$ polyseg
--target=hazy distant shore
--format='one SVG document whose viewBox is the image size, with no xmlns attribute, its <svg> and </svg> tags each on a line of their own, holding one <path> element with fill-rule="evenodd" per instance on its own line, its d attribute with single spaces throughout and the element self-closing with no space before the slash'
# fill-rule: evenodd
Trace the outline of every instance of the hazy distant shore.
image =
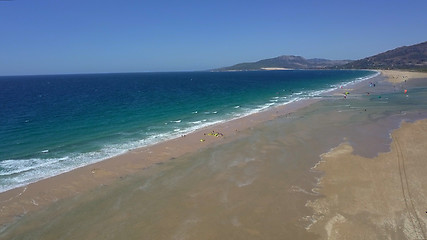
<svg viewBox="0 0 427 240">
<path fill-rule="evenodd" d="M 23 236 L 33 229 L 40 236 L 46 237 L 49 231 L 52 240 L 68 231 L 70 237 L 96 238 L 94 229 L 111 229 L 117 237 L 132 238 L 146 236 L 158 239 L 179 238 L 196 239 L 217 238 L 227 236 L 249 239 L 301 236 L 301 239 L 313 239 L 317 236 L 340 236 L 331 234 L 354 224 L 364 230 L 362 226 L 348 220 L 344 207 L 340 205 L 327 205 L 332 202 L 328 197 L 345 188 L 328 188 L 328 180 L 341 176 L 331 170 L 342 164 L 353 164 L 348 161 L 341 164 L 327 158 L 336 152 L 341 151 L 338 159 L 353 159 L 353 153 L 362 153 L 367 158 L 386 151 L 389 145 L 388 134 L 401 120 L 403 115 L 390 115 L 374 112 L 387 104 L 392 105 L 391 111 L 400 112 L 387 98 L 389 92 L 402 92 L 413 78 L 427 78 L 427 76 L 395 71 L 384 71 L 382 76 L 342 88 L 321 99 L 305 100 L 202 129 L 188 135 L 151 146 L 137 149 L 116 157 L 0 194 L 1 214 L 0 222 L 4 227 L 0 235 L 8 239 L 15 234 Z M 406 227 L 413 235 L 402 232 L 403 236 L 422 236 L 427 220 L 418 207 L 426 205 L 421 198 L 412 198 L 414 206 L 409 214 L 418 215 L 418 221 L 413 219 L 413 229 Z M 321 183 L 311 181 L 322 174 L 308 171 L 318 161 L 317 156 L 342 142 L 351 142 L 354 152 L 344 144 L 323 156 L 327 166 L 322 162 L 318 168 L 326 173 Z M 63 229 L 68 221 L 77 222 L 82 220 L 92 222 L 95 227 L 91 228 L 83 227 L 81 232 Z M 42 230 L 37 220 L 52 215 L 60 216 L 58 222 L 50 228 Z M 408 132 L 425 127 L 424 121 L 415 125 L 407 124 L 400 132 Z M 415 120 L 427 116 L 427 112 L 414 113 L 409 110 L 408 119 Z M 354 170 L 352 176 L 357 179 L 357 171 L 363 171 L 365 164 L 357 167 L 345 166 Z M 374 233 L 388 235 L 383 226 L 376 226 Z M 130 222 L 137 221 L 130 213 L 141 216 L 140 228 Z M 101 204 L 104 199 L 121 199 L 105 206 Z M 134 210 L 140 200 L 152 206 L 143 211 L 145 204 Z M 330 206 L 331 212 L 322 212 L 316 206 Z M 316 191 L 311 191 L 311 187 L 320 187 L 319 192 L 327 197 L 321 199 Z M 427 131 L 418 131 L 420 140 L 425 141 Z M 417 156 L 426 156 L 417 144 L 416 151 Z M 383 171 L 381 167 L 367 167 L 376 173 Z M 374 179 L 371 184 L 381 186 L 382 179 Z M 407 184 L 414 196 L 416 185 Z M 127 227 L 114 230 L 120 221 Z M 108 218 L 99 212 L 101 207 L 105 208 Z M 376 119 L 385 119 L 380 128 Z M 76 213 L 75 217 L 66 218 L 69 212 Z M 395 202 L 397 208 L 401 207 L 402 199 Z M 295 226 L 280 226 L 279 221 Z M 369 137 L 362 134 L 372 128 Z M 421 184 L 422 175 L 414 175 Z M 218 223 L 228 221 L 230 225 L 222 226 Z M 376 82 L 376 87 L 369 86 L 368 82 Z M 80 206 L 93 206 L 83 211 Z M 168 191 L 177 195 L 167 197 Z M 385 193 L 392 197 L 399 193 Z M 28 228 L 20 228 L 21 224 L 27 224 Z M 182 209 L 172 208 L 175 203 Z M 165 219 L 168 215 L 178 219 Z M 280 207 L 288 201 L 291 205 Z M 154 223 L 164 223 L 167 228 Z M 391 83 L 384 82 L 384 75 Z M 201 171 L 192 172 L 195 167 Z M 311 213 L 305 202 L 312 208 Z M 221 214 L 211 217 L 216 212 Z M 114 204 L 120 206 L 115 210 Z M 83 219 L 77 213 L 82 213 Z M 394 220 L 389 216 L 388 221 Z"/>
</svg>

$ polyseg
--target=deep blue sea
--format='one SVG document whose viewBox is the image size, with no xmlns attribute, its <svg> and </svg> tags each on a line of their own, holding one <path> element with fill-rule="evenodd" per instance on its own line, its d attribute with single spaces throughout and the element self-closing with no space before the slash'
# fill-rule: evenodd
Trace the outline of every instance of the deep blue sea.
<svg viewBox="0 0 427 240">
<path fill-rule="evenodd" d="M 377 73 L 370 71 L 339 71 L 331 70 L 313 71 L 292 70 L 284 71 L 211 72 L 136 73 L 30 76 L 20 76 L 0 77 L 0 192 L 23 185 L 120 154 L 130 149 L 148 145 L 183 135 L 205 126 L 237 118 L 275 106 L 285 104 L 302 99 L 314 97 L 348 83 L 361 80 Z"/>
</svg>

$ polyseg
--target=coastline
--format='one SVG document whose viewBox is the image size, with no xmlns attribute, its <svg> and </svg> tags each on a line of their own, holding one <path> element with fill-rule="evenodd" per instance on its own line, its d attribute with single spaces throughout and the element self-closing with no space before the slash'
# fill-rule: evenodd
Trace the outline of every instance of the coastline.
<svg viewBox="0 0 427 240">
<path fill-rule="evenodd" d="M 266 104 L 266 105 L 252 111 L 244 113 L 240 116 L 230 119 L 220 120 L 220 122 L 214 123 L 210 125 L 199 128 L 186 133 L 182 133 L 181 136 L 183 136 L 182 134 L 188 135 L 198 131 L 203 131 L 203 129 L 214 127 L 217 125 L 227 124 L 230 122 L 242 119 L 269 111 L 273 112 L 286 106 L 292 109 L 294 104 L 299 105 L 304 105 L 304 103 L 300 103 L 298 102 L 312 101 L 317 98 L 327 96 L 331 93 L 344 90 L 337 87 L 334 89 L 325 89 L 313 92 L 308 92 L 307 96 L 300 98 L 299 95 L 295 97 L 290 101 L 285 103 L 281 103 L 272 105 L 271 103 Z M 87 165 L 95 164 L 109 159 L 118 157 L 141 148 L 145 148 L 156 145 L 160 143 L 165 142 L 172 141 L 176 139 L 179 139 L 178 134 L 174 134 L 169 138 L 164 139 L 157 141 L 155 141 L 145 146 L 132 148 L 121 153 L 116 153 L 116 155 L 109 156 L 99 160 L 90 162 Z M 64 172 L 60 172 L 52 176 L 48 176 L 38 180 L 36 182 L 63 174 L 81 167 L 77 167 L 71 169 Z M 5 188 L 7 189 L 0 192 L 0 193 L 7 192 L 14 189 L 23 187 L 30 184 L 35 182 L 28 182 L 28 183 L 11 188 Z M 354 80 L 343 85 L 343 86 L 350 85 L 354 85 L 366 80 L 365 78 Z M 377 75 L 373 76 L 372 75 L 366 78 L 374 78 Z M 40 152 L 45 153 L 49 151 L 47 149 Z M 378 71 L 371 71 L 379 73 Z M 269 69 L 272 70 L 278 70 L 276 69 Z M 337 96 L 338 94 L 334 95 Z"/>
<path fill-rule="evenodd" d="M 190 133 L 185 136 L 171 139 L 151 145 L 130 150 L 128 152 L 63 173 L 52 177 L 46 178 L 30 184 L 5 191 L 0 193 L 0 202 L 1 212 L 0 225 L 5 224 L 17 216 L 21 216 L 24 213 L 34 211 L 57 201 L 75 196 L 111 183 L 166 161 L 177 158 L 186 154 L 197 152 L 209 147 L 230 142 L 238 138 L 247 135 L 247 131 L 256 126 L 257 124 L 282 117 L 289 117 L 292 113 L 313 103 L 320 100 L 317 98 L 310 98 L 292 102 L 224 122 L 205 127 Z M 323 95 L 331 95 L 335 97 L 348 88 L 343 89 L 335 89 L 326 91 Z M 367 80 L 365 79 L 351 82 L 345 85 L 355 86 Z M 220 137 L 206 135 L 214 131 L 224 135 Z"/>
<path fill-rule="evenodd" d="M 42 208 L 63 199 L 69 198 L 109 184 L 148 168 L 166 161 L 175 159 L 184 155 L 194 153 L 213 146 L 226 143 L 249 134 L 247 131 L 260 123 L 272 120 L 279 117 L 288 116 L 299 109 L 319 100 L 313 99 L 305 99 L 299 101 L 293 102 L 260 112 L 255 113 L 225 122 L 212 125 L 195 131 L 184 136 L 168 140 L 145 147 L 134 149 L 122 154 L 51 177 L 0 193 L 0 225 L 7 223 L 17 216 Z M 220 133 L 223 135 L 218 137 L 208 134 L 213 132 Z"/>
<path fill-rule="evenodd" d="M 113 185 L 139 172 L 143 169 L 147 169 L 165 162 L 206 150 L 221 145 L 225 145 L 251 135 L 260 124 L 264 124 L 276 119 L 283 121 L 292 121 L 293 114 L 322 100 L 320 99 L 311 99 L 278 107 L 227 122 L 202 129 L 180 138 L 174 139 L 151 146 L 132 150 L 125 154 L 87 166 L 47 179 L 31 184 L 26 187 L 17 188 L 0 194 L 1 212 L 1 219 L 0 224 L 6 227 L 6 223 L 10 223 L 13 219 L 18 220 L 22 216 L 39 209 L 47 207 L 64 199 L 88 195 L 92 192 L 109 185 Z M 358 86 L 351 86 L 328 93 L 334 100 L 344 91 L 351 90 L 350 98 L 358 98 L 364 95 L 366 87 L 360 87 L 365 81 Z M 224 137 L 205 135 L 213 131 L 223 133 Z M 251 180 L 242 184 L 252 184 Z M 235 225 L 239 225 L 239 221 L 234 221 Z M 381 91 L 381 87 L 374 90 Z M 206 140 L 201 143 L 201 139 Z"/>
<path fill-rule="evenodd" d="M 3 153 L 0 163 L 2 181 L 0 185 L 0 193 L 69 171 L 76 168 L 104 160 L 127 152 L 131 149 L 147 146 L 182 136 L 199 129 L 221 123 L 303 99 L 317 97 L 323 93 L 336 88 L 340 84 L 345 84 L 349 81 L 356 82 L 373 71 L 362 71 L 348 74 L 344 71 L 334 71 L 345 78 L 332 82 L 319 70 L 289 72 L 277 71 L 270 73 L 263 71 L 259 71 L 252 73 L 243 73 L 225 74 L 226 79 L 235 75 L 241 77 L 246 75 L 250 78 L 259 78 L 258 84 L 262 84 L 264 75 L 271 76 L 277 84 L 283 87 L 280 92 L 269 86 L 269 92 L 259 92 L 259 88 L 254 88 L 247 96 L 254 94 L 251 98 L 244 101 L 237 93 L 235 98 L 242 100 L 231 103 L 221 102 L 221 98 L 213 98 L 212 103 L 217 102 L 223 107 L 215 107 L 211 109 L 205 101 L 210 101 L 208 97 L 196 102 L 200 107 L 191 105 L 194 98 L 190 97 L 186 99 L 190 104 L 177 108 L 171 105 L 167 111 L 168 118 L 162 119 L 165 113 L 161 108 L 157 110 L 144 110 L 145 101 L 151 97 L 146 96 L 144 100 L 138 101 L 141 106 L 136 106 L 132 103 L 120 103 L 130 107 L 108 112 L 106 116 L 95 108 L 96 103 L 88 104 L 93 109 L 84 111 L 89 115 L 80 114 L 76 118 L 85 123 L 77 124 L 77 120 L 63 125 L 67 119 L 57 118 L 52 126 L 48 126 L 41 118 L 53 118 L 49 112 L 40 115 L 39 121 L 25 118 L 25 127 L 18 127 L 16 133 L 12 134 L 8 131 L 2 142 L 8 151 Z M 313 82 L 314 86 L 305 90 L 304 86 L 298 87 L 276 78 L 281 76 L 295 75 L 314 75 L 319 74 L 321 79 L 320 83 Z M 213 74 L 207 73 L 185 73 L 177 75 L 185 82 L 191 76 L 204 78 Z M 81 108 L 72 104 L 68 110 L 67 104 L 56 113 L 63 117 L 74 108 Z M 13 118 L 28 111 L 12 111 L 9 116 Z M 30 145 L 23 147 L 19 144 L 10 144 L 16 141 L 20 142 L 20 138 Z M 159 104 L 166 98 L 158 98 L 153 95 L 154 101 L 161 100 L 150 107 Z M 33 134 L 23 137 L 33 131 L 42 133 L 41 135 Z M 105 76 L 110 82 L 115 75 Z M 19 106 L 10 105 L 7 109 L 14 109 Z M 151 117 L 146 121 L 144 115 L 160 117 Z M 10 102 L 25 105 L 18 100 Z M 87 131 L 79 132 L 81 128 L 87 128 Z M 101 127 L 108 122 L 116 123 Z M 49 79 L 41 81 L 47 84 Z M 80 102 L 78 98 L 72 102 Z M 205 98 L 208 94 L 201 93 Z M 327 69 L 325 75 L 330 75 Z M 92 88 L 87 89 L 97 88 L 95 83 Z M 113 95 L 108 99 L 114 99 Z M 240 85 L 235 88 L 240 89 Z M 118 131 L 116 135 L 112 133 Z"/>
</svg>

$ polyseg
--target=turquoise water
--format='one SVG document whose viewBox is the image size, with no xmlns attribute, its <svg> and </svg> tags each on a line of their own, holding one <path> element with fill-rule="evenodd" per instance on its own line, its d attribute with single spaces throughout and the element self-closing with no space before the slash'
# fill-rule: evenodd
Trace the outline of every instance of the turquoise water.
<svg viewBox="0 0 427 240">
<path fill-rule="evenodd" d="M 0 192 L 29 183 L 120 154 L 130 149 L 148 145 L 183 135 L 206 126 L 240 117 L 272 107 L 307 98 L 313 98 L 324 92 L 335 89 L 341 85 L 371 77 L 377 73 L 370 71 L 313 71 L 289 71 L 211 72 L 145 73 L 27 76 L 0 77 Z"/>
</svg>

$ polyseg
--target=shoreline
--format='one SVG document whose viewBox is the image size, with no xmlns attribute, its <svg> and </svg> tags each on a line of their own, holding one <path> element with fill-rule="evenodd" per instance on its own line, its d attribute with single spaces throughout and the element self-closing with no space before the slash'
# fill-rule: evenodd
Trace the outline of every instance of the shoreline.
<svg viewBox="0 0 427 240">
<path fill-rule="evenodd" d="M 200 151 L 206 148 L 229 142 L 249 134 L 248 131 L 260 123 L 272 120 L 279 117 L 289 117 L 292 113 L 322 99 L 311 98 L 292 102 L 224 122 L 211 125 L 197 130 L 183 136 L 164 141 L 151 145 L 130 150 L 119 155 L 109 158 L 63 173 L 31 183 L 27 185 L 11 189 L 0 193 L 0 225 L 6 223 L 25 212 L 30 212 L 41 208 L 62 199 L 68 198 L 108 184 L 121 179 L 145 169 L 169 160 L 188 154 Z M 373 78 L 363 79 L 345 84 L 350 86 L 354 86 Z M 334 93 L 343 91 L 344 89 L 337 88 L 326 91 L 326 95 L 333 95 Z M 212 131 L 223 134 L 223 136 L 217 137 L 209 135 Z M 372 77 L 378 77 L 379 73 Z"/>
<path fill-rule="evenodd" d="M 35 182 L 28 185 L 0 193 L 1 214 L 0 225 L 4 225 L 17 217 L 32 211 L 42 208 L 60 200 L 78 195 L 123 179 L 142 170 L 169 160 L 192 153 L 200 151 L 203 149 L 217 145 L 227 143 L 250 134 L 251 129 L 260 123 L 265 122 L 281 117 L 289 117 L 292 113 L 322 99 L 307 99 L 263 111 L 197 130 L 185 136 L 169 140 L 146 147 L 138 148 L 117 156 L 95 163 L 52 177 Z M 207 135 L 213 131 L 222 133 L 225 137 L 216 137 Z M 336 89 L 327 93 L 332 95 L 347 89 Z M 352 85 L 357 85 L 367 81 L 369 78 Z M 204 138 L 203 142 L 199 141 Z"/>
<path fill-rule="evenodd" d="M 314 90 L 297 92 L 289 96 L 283 97 L 271 97 L 270 101 L 267 101 L 251 109 L 242 108 L 246 111 L 236 112 L 232 116 L 220 115 L 220 119 L 205 122 L 205 118 L 200 124 L 181 127 L 178 132 L 158 132 L 148 136 L 144 139 L 137 140 L 120 143 L 109 144 L 108 142 L 98 151 L 94 151 L 86 153 L 80 153 L 69 155 L 55 156 L 46 154 L 48 160 L 55 163 L 61 162 L 63 158 L 70 156 L 71 163 L 77 159 L 76 163 L 65 166 L 60 169 L 54 167 L 57 165 L 48 166 L 46 173 L 43 170 L 41 175 L 31 174 L 36 171 L 29 171 L 28 175 L 24 176 L 23 180 L 11 181 L 10 183 L 2 185 L 0 193 L 6 192 L 44 179 L 60 175 L 78 168 L 89 165 L 122 155 L 136 149 L 152 146 L 159 143 L 179 138 L 183 136 L 200 130 L 206 128 L 220 124 L 227 124 L 227 122 L 235 120 L 274 109 L 280 107 L 294 104 L 299 101 L 309 99 L 317 98 L 322 95 L 327 97 L 330 92 L 339 91 L 338 86 L 339 82 L 336 85 L 326 86 L 322 89 L 317 91 Z M 369 78 L 376 77 L 372 74 L 368 77 L 358 78 L 346 83 L 342 83 L 342 86 L 353 85 L 358 82 L 366 80 L 365 78 Z M 46 147 L 42 147 L 36 152 L 47 153 L 52 150 Z M 40 157 L 34 157 L 40 162 L 44 160 Z M 19 167 L 17 173 L 21 174 Z M 376 72 L 379 73 L 378 71 L 371 71 L 372 73 Z M 85 159 L 83 162 L 78 159 Z M 51 159 L 49 156 L 53 156 Z"/>
<path fill-rule="evenodd" d="M 329 93 L 333 93 L 342 90 L 337 85 L 335 88 L 325 89 L 316 91 L 308 92 L 307 95 L 301 98 L 298 95 L 294 97 L 288 102 L 271 105 L 270 103 L 266 103 L 266 104 L 258 108 L 247 111 L 239 114 L 240 116 L 235 117 L 227 119 L 222 119 L 213 123 L 205 124 L 197 128 L 192 129 L 190 128 L 182 133 L 178 134 L 170 133 L 171 136 L 166 138 L 160 137 L 160 140 L 156 140 L 151 142 L 144 146 L 140 146 L 123 150 L 106 157 L 90 161 L 88 161 L 85 165 L 81 166 L 76 166 L 69 169 L 65 171 L 60 171 L 51 175 L 46 176 L 34 181 L 29 181 L 25 183 L 20 184 L 13 187 L 6 187 L 4 190 L 0 191 L 0 194 L 14 189 L 24 187 L 28 185 L 42 180 L 60 175 L 74 170 L 83 167 L 87 166 L 126 154 L 127 154 L 140 148 L 145 148 L 159 144 L 165 142 L 177 139 L 185 135 L 191 134 L 198 131 L 203 131 L 203 129 L 213 127 L 217 125 L 226 124 L 231 121 L 233 121 L 250 116 L 256 114 L 261 114 L 264 112 L 273 111 L 277 108 L 279 109 L 289 105 L 297 104 L 301 101 L 308 101 L 324 96 L 322 97 L 328 96 Z M 361 79 L 356 79 L 350 82 L 345 83 L 340 87 L 345 87 L 348 85 L 354 85 L 364 81 L 375 77 L 381 73 L 378 71 L 372 71 L 377 73 Z M 50 151 L 46 149 L 41 152 L 46 152 Z M 337 96 L 340 94 L 336 94 L 333 96 Z M 157 136 L 153 137 L 157 139 Z"/>
<path fill-rule="evenodd" d="M 247 131 L 251 129 L 260 123 L 272 120 L 278 117 L 285 117 L 291 115 L 293 112 L 320 100 L 316 99 L 304 99 L 273 108 L 202 128 L 183 136 L 164 141 L 151 145 L 130 150 L 119 155 L 109 158 L 57 175 L 34 182 L 27 185 L 11 189 L 0 193 L 0 226 L 8 222 L 17 216 L 42 208 L 60 200 L 82 194 L 93 189 L 104 186 L 138 172 L 164 162 L 214 146 L 218 144 L 224 144 L 249 134 Z M 223 134 L 217 137 L 209 134 L 213 132 Z"/>
</svg>

